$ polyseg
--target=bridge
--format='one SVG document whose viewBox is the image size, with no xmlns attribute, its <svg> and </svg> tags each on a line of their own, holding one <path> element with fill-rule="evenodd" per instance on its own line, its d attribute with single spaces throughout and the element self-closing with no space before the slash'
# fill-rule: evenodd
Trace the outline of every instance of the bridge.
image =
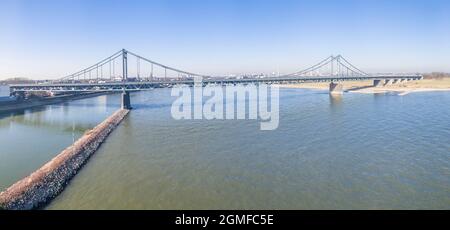
<svg viewBox="0 0 450 230">
<path fill-rule="evenodd" d="M 191 86 L 196 84 L 195 78 L 202 78 L 201 84 L 205 85 L 212 84 L 216 85 L 241 84 L 285 84 L 319 82 L 330 82 L 330 93 L 338 93 L 342 92 L 342 81 L 354 81 L 373 80 L 373 87 L 384 85 L 400 83 L 411 80 L 420 80 L 424 77 L 419 74 L 369 74 L 357 68 L 340 55 L 335 56 L 331 56 L 308 68 L 292 73 L 279 76 L 262 77 L 258 76 L 243 77 L 213 76 L 193 73 L 167 66 L 143 57 L 124 49 L 123 49 L 89 67 L 69 75 L 56 80 L 41 82 L 34 84 L 22 84 L 10 85 L 11 94 L 15 95 L 27 92 L 51 91 L 52 92 L 79 92 L 102 91 L 122 91 L 122 107 L 127 109 L 131 108 L 129 92 L 165 87 L 171 87 L 175 85 L 187 85 Z M 131 61 L 134 66 L 131 68 Z"/>
</svg>

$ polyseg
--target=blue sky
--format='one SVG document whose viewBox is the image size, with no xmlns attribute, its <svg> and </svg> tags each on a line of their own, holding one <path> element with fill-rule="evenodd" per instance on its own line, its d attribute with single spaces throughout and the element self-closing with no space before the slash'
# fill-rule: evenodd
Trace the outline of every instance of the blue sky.
<svg viewBox="0 0 450 230">
<path fill-rule="evenodd" d="M 9 77 L 56 78 L 77 71 L 123 48 L 167 65 L 194 72 L 206 74 L 218 74 L 262 72 L 267 73 L 279 70 L 283 73 L 303 69 L 332 54 L 341 54 L 354 64 L 367 72 L 409 72 L 450 71 L 450 1 L 424 0 L 340 0 L 336 1 L 314 0 L 305 1 L 261 0 L 195 0 L 112 1 L 92 0 L 54 0 L 25 1 L 17 0 L 0 0 L 0 80 Z"/>
</svg>

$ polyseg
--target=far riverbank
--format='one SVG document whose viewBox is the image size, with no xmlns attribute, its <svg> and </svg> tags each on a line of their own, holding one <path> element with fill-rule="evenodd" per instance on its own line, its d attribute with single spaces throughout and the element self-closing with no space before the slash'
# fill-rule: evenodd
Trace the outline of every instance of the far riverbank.
<svg viewBox="0 0 450 230">
<path fill-rule="evenodd" d="M 441 91 L 450 91 L 450 78 L 444 78 L 442 79 L 426 79 L 418 81 L 411 81 L 403 83 L 383 86 L 379 87 L 373 87 L 373 81 L 350 81 L 342 82 L 344 91 L 348 92 L 363 93 L 370 93 L 368 94 L 378 93 L 395 92 L 401 95 L 405 95 L 411 93 L 418 92 Z M 299 84 L 294 84 L 282 85 L 279 87 L 288 88 L 295 88 L 312 89 L 327 90 L 329 87 L 329 83 L 303 83 Z"/>
<path fill-rule="evenodd" d="M 60 103 L 72 100 L 77 100 L 86 98 L 93 97 L 106 94 L 106 92 L 93 92 L 89 93 L 85 93 L 73 95 L 65 95 L 50 97 L 40 98 L 36 98 L 24 100 L 20 100 L 8 101 L 0 102 L 0 113 L 17 111 L 20 110 L 36 107 L 40 106 L 53 104 Z"/>
</svg>

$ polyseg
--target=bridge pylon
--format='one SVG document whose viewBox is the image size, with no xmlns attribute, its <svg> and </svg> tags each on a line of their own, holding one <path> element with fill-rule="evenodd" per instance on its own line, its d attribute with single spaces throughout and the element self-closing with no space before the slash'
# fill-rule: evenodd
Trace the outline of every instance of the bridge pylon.
<svg viewBox="0 0 450 230">
<path fill-rule="evenodd" d="M 127 52 L 128 54 L 127 50 L 123 49 L 122 50 L 122 62 L 123 66 L 122 64 L 123 70 L 122 79 L 124 82 L 127 81 L 128 73 L 128 69 L 127 56 Z"/>
</svg>

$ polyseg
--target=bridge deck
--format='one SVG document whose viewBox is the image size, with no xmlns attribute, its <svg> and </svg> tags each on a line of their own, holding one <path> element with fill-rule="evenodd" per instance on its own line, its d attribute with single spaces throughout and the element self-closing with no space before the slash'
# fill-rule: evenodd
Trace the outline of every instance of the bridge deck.
<svg viewBox="0 0 450 230">
<path fill-rule="evenodd" d="M 10 85 L 11 91 L 13 92 L 28 91 L 100 91 L 129 90 L 139 90 L 157 87 L 164 87 L 176 85 L 191 85 L 195 84 L 194 80 L 167 80 L 163 81 L 150 81 L 128 82 L 116 82 L 94 83 L 85 83 L 63 82 L 40 84 L 20 84 Z M 258 78 L 230 79 L 205 79 L 200 82 L 205 85 L 210 84 L 216 84 L 220 85 L 231 84 L 261 83 L 276 84 L 302 83 L 315 82 L 328 82 L 351 81 L 376 80 L 394 80 L 398 79 L 419 80 L 423 78 L 421 75 L 379 75 L 375 76 L 364 76 L 342 77 L 335 76 L 313 77 L 280 77 Z"/>
</svg>

